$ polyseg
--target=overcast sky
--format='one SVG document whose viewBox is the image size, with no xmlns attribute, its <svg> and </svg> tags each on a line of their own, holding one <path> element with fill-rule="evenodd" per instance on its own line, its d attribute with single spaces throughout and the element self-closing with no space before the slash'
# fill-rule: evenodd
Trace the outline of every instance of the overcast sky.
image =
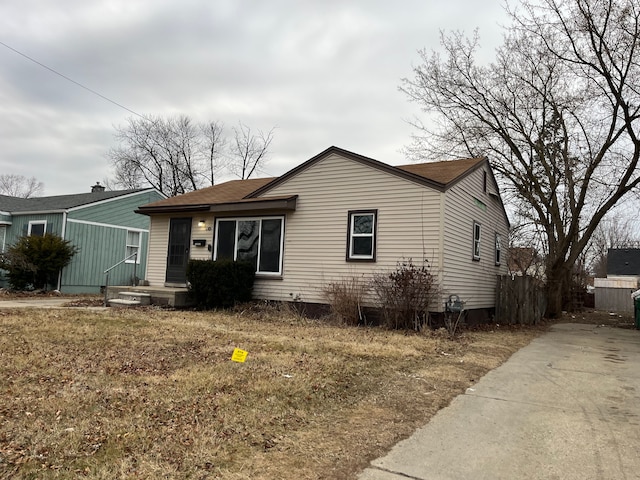
<svg viewBox="0 0 640 480">
<path fill-rule="evenodd" d="M 419 62 L 418 49 L 439 49 L 439 31 L 479 29 L 484 54 L 488 59 L 501 39 L 500 25 L 507 23 L 501 0 L 411 0 L 407 1 L 289 0 L 252 1 L 230 0 L 23 0 L 0 3 L 0 41 L 134 112 L 145 115 L 185 114 L 198 121 L 220 120 L 230 129 L 240 121 L 256 130 L 276 128 L 265 175 L 279 175 L 333 145 L 392 164 L 408 163 L 400 149 L 409 143 L 412 130 L 407 121 L 420 112 L 398 89 L 401 78 L 411 76 L 411 67 Z M 132 113 L 86 90 L 0 45 L 0 173 L 34 176 L 45 183 L 44 195 L 80 193 L 112 175 L 105 154 L 114 144 L 114 125 L 124 125 Z"/>
</svg>

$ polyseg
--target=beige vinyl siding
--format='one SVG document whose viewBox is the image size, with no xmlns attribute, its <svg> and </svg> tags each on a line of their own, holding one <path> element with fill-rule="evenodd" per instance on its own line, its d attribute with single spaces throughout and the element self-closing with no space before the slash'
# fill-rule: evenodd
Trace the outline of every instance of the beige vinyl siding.
<svg viewBox="0 0 640 480">
<path fill-rule="evenodd" d="M 466 308 L 492 308 L 495 304 L 496 275 L 507 273 L 506 258 L 506 248 L 508 244 L 508 226 L 499 200 L 488 193 L 498 191 L 490 173 L 487 177 L 487 192 L 483 192 L 483 172 L 487 167 L 477 169 L 446 192 L 445 223 L 444 238 L 443 299 L 452 294 L 458 294 L 466 303 Z M 473 227 L 475 221 L 481 225 L 480 261 L 473 260 Z M 495 233 L 500 234 L 502 242 L 502 261 L 500 266 L 495 265 Z M 486 212 L 476 203 L 476 198 L 486 206 Z"/>
<path fill-rule="evenodd" d="M 253 294 L 258 298 L 287 301 L 296 298 L 306 302 L 326 302 L 322 292 L 323 286 L 344 276 L 356 276 L 368 279 L 375 272 L 393 269 L 402 258 L 411 258 L 418 264 L 426 256 L 436 272 L 438 268 L 438 250 L 440 242 L 440 199 L 441 193 L 352 160 L 333 154 L 319 161 L 270 191 L 263 197 L 299 194 L 296 211 L 286 214 L 283 275 L 281 279 L 257 279 Z M 346 262 L 348 211 L 378 209 L 376 262 Z"/>
<path fill-rule="evenodd" d="M 204 214 L 194 214 L 191 230 L 191 237 L 190 258 L 197 260 L 212 260 L 212 251 L 209 250 L 207 246 L 208 245 L 212 245 L 213 239 L 214 218 L 211 214 L 208 213 Z M 208 243 L 205 246 L 199 247 L 193 245 L 193 239 L 204 239 Z M 200 220 L 205 220 L 205 225 L 201 227 L 198 224 Z"/>
<path fill-rule="evenodd" d="M 168 244 L 169 222 L 170 216 L 155 215 L 151 216 L 148 251 L 146 275 L 146 279 L 151 286 L 164 286 L 166 274 L 166 259 Z"/>
</svg>

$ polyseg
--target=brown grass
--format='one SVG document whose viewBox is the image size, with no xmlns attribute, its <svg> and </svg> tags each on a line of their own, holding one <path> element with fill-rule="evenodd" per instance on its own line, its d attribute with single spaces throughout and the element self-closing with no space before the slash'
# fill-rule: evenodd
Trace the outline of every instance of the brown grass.
<svg viewBox="0 0 640 480">
<path fill-rule="evenodd" d="M 399 440 L 406 437 L 490 369 L 496 367 L 539 332 L 533 329 L 511 329 L 466 333 L 454 343 L 440 333 L 408 334 L 377 329 L 336 326 L 253 310 L 231 314 L 153 310 L 92 312 L 75 309 L 43 310 L 4 310 L 0 311 L 0 477 L 23 479 L 74 478 L 108 479 L 115 478 L 330 479 L 351 478 Z M 250 352 L 244 364 L 229 361 L 235 346 Z"/>
</svg>

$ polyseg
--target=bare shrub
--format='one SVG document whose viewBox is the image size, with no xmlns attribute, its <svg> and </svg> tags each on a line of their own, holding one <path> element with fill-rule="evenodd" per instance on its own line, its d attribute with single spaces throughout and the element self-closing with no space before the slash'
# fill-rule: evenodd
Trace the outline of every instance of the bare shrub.
<svg viewBox="0 0 640 480">
<path fill-rule="evenodd" d="M 384 323 L 388 328 L 399 329 L 412 329 L 417 331 L 424 325 L 429 323 L 429 314 L 428 309 L 435 298 L 438 290 L 436 280 L 431 273 L 428 261 L 424 259 L 423 266 L 414 265 L 411 258 L 398 262 L 395 271 L 377 273 L 373 278 L 372 287 L 382 312 Z"/>
<path fill-rule="evenodd" d="M 361 277 L 352 275 L 343 277 L 324 286 L 323 293 L 331 308 L 332 315 L 340 322 L 350 325 L 356 325 L 364 323 L 365 319 L 362 310 L 362 305 L 364 297 L 369 288 L 368 283 Z"/>
</svg>

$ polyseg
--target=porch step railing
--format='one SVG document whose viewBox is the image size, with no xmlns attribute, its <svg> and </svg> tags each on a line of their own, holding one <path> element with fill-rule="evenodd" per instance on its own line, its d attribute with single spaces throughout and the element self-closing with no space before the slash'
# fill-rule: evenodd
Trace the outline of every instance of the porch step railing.
<svg viewBox="0 0 640 480">
<path fill-rule="evenodd" d="M 136 280 L 137 258 L 138 253 L 136 252 L 126 257 L 114 265 L 110 267 L 104 271 L 105 277 L 104 299 L 103 306 L 107 307 L 108 299 L 109 274 L 111 270 L 112 270 L 123 263 L 132 258 L 134 259 L 133 264 L 133 269 L 132 286 L 135 286 Z"/>
</svg>

